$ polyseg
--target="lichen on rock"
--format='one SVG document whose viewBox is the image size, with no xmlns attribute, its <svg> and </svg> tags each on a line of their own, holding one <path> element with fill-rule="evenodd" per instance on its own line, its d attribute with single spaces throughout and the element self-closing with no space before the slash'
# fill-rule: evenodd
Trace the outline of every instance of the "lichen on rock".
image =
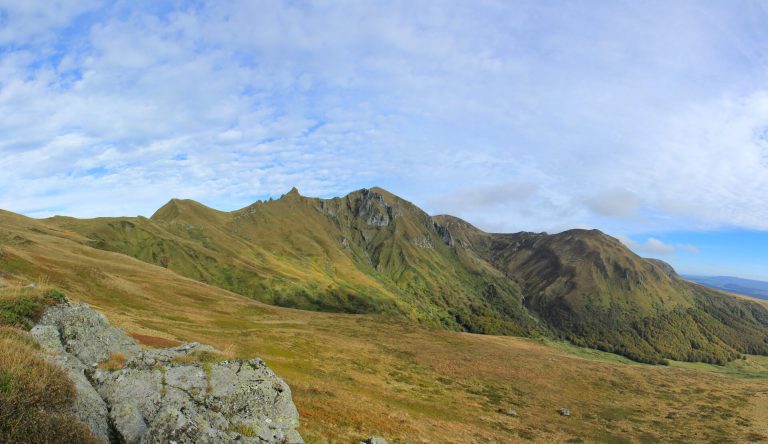
<svg viewBox="0 0 768 444">
<path fill-rule="evenodd" d="M 105 317 L 85 304 L 61 304 L 48 309 L 31 332 L 47 353 L 46 358 L 66 369 L 76 385 L 79 394 L 72 414 L 88 425 L 97 437 L 106 442 L 137 443 L 210 443 L 229 442 L 303 444 L 298 430 L 299 419 L 289 386 L 260 359 L 213 362 L 194 362 L 195 353 L 215 351 L 210 346 L 194 343 L 166 349 L 141 350 L 138 344 L 121 330 L 110 325 Z M 123 354 L 127 361 L 124 368 L 108 371 L 97 366 L 114 354 Z"/>
</svg>

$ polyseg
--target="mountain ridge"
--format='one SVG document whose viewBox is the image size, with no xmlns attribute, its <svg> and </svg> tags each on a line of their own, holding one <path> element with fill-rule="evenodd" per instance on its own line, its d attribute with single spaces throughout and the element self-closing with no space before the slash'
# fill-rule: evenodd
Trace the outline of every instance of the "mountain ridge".
<svg viewBox="0 0 768 444">
<path fill-rule="evenodd" d="M 754 279 L 748 279 L 732 276 L 712 276 L 690 275 L 685 274 L 681 277 L 708 287 L 718 289 L 724 291 L 766 300 L 768 300 L 768 282 Z"/>
<path fill-rule="evenodd" d="M 150 218 L 48 219 L 43 222 L 81 234 L 89 246 L 114 251 L 169 268 L 182 275 L 276 305 L 313 310 L 392 314 L 431 326 L 478 333 L 535 336 L 557 336 L 582 345 L 622 354 L 638 361 L 659 363 L 666 358 L 694 361 L 725 362 L 746 353 L 768 354 L 768 310 L 685 282 L 659 263 L 638 257 L 617 240 L 597 230 L 570 230 L 555 234 L 537 233 L 487 233 L 452 215 L 431 216 L 407 200 L 379 188 L 357 190 L 342 197 L 324 199 L 302 196 L 295 188 L 278 199 L 258 202 L 231 212 L 218 211 L 193 201 L 172 199 Z"/>
</svg>

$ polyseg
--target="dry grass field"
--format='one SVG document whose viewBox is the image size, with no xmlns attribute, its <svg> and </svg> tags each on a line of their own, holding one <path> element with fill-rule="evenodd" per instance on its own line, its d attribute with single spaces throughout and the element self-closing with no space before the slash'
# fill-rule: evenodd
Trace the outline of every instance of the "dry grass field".
<svg viewBox="0 0 768 444">
<path fill-rule="evenodd" d="M 434 330 L 383 316 L 319 313 L 272 307 L 177 275 L 170 271 L 119 254 L 93 249 L 76 242 L 76 233 L 55 230 L 8 213 L 0 213 L 0 268 L 4 282 L 36 282 L 44 279 L 74 300 L 88 302 L 147 346 L 174 344 L 178 341 L 197 341 L 211 344 L 226 354 L 239 357 L 260 356 L 289 383 L 301 415 L 303 436 L 310 443 L 351 443 L 376 433 L 394 442 L 433 443 L 503 443 L 529 440 L 540 442 L 743 442 L 768 440 L 765 413 L 768 409 L 768 359 L 754 356 L 719 367 L 710 365 L 674 363 L 668 367 L 638 364 L 616 356 L 563 344 L 511 337 L 485 336 Z M 557 413 L 561 406 L 572 410 L 568 418 Z M 514 408 L 517 417 L 499 411 Z"/>
</svg>

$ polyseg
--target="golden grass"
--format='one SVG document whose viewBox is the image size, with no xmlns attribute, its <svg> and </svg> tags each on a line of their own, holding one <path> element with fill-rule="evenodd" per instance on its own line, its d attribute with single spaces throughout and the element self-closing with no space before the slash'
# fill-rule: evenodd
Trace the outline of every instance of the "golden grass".
<svg viewBox="0 0 768 444">
<path fill-rule="evenodd" d="M 112 353 L 107 360 L 99 364 L 98 368 L 105 370 L 113 371 L 118 370 L 124 368 L 127 360 L 126 356 L 122 353 Z"/>
<path fill-rule="evenodd" d="M 130 333 L 130 336 L 134 338 L 140 345 L 148 347 L 157 348 L 166 348 L 175 347 L 183 344 L 179 341 L 171 339 L 148 335 L 136 333 Z"/>
<path fill-rule="evenodd" d="M 202 363 L 207 364 L 219 362 L 226 360 L 227 356 L 217 352 L 201 351 L 196 351 L 189 354 L 179 356 L 173 359 L 173 363 L 178 364 L 187 364 Z"/>
<path fill-rule="evenodd" d="M 7 247 L 0 265 L 21 276 L 49 275 L 52 283 L 103 311 L 114 324 L 139 334 L 206 343 L 240 358 L 262 357 L 272 369 L 289 383 L 302 420 L 301 431 L 308 443 L 355 442 L 370 435 L 382 435 L 392 442 L 424 443 L 557 442 L 740 442 L 767 437 L 765 412 L 768 408 L 768 386 L 765 379 L 745 379 L 733 374 L 720 374 L 707 367 L 687 368 L 651 366 L 625 362 L 615 356 L 520 338 L 484 336 L 432 330 L 381 316 L 317 313 L 271 307 L 118 254 L 95 250 L 70 240 L 71 233 L 54 232 L 40 224 L 40 233 L 27 229 L 36 223 L 25 219 L 17 227 L 0 216 L 0 222 L 31 242 Z M 517 411 L 518 418 L 497 411 L 507 407 Z M 574 413 L 566 418 L 556 412 L 563 406 Z"/>
<path fill-rule="evenodd" d="M 25 332 L 4 327 L 0 331 L 0 402 L 0 442 L 95 443 L 96 441 L 86 426 L 61 413 L 73 402 L 76 394 L 74 384 L 60 368 L 41 359 L 38 355 L 34 342 Z"/>
</svg>

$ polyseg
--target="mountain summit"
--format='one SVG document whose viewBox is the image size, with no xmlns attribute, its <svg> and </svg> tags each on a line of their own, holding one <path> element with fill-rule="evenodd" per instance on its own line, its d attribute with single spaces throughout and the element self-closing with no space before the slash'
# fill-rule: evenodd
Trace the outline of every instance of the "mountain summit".
<svg viewBox="0 0 768 444">
<path fill-rule="evenodd" d="M 664 358 L 724 363 L 743 353 L 768 354 L 768 311 L 762 305 L 733 297 L 682 280 L 664 262 L 640 258 L 614 238 L 596 230 L 571 230 L 556 234 L 535 233 L 489 234 L 453 216 L 430 216 L 415 205 L 380 188 L 357 190 L 343 197 L 328 199 L 304 197 L 294 188 L 279 199 L 257 203 L 233 212 L 221 212 L 190 200 L 172 200 L 149 218 L 49 219 L 47 223 L 82 234 L 90 246 L 125 254 L 168 268 L 180 274 L 272 304 L 312 310 L 388 314 L 447 329 L 489 334 L 540 335 L 561 337 L 582 345 L 618 353 L 639 361 L 662 362 Z"/>
</svg>

